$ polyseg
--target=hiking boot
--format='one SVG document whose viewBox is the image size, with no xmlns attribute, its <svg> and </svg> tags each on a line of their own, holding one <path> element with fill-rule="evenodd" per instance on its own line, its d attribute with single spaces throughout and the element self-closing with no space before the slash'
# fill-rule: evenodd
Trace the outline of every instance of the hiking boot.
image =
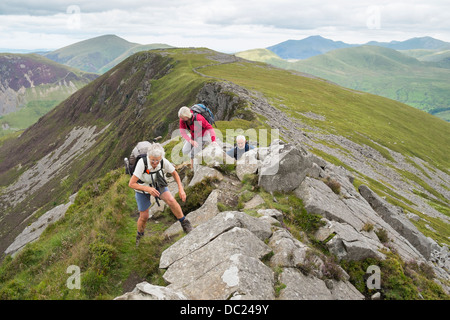
<svg viewBox="0 0 450 320">
<path fill-rule="evenodd" d="M 187 234 L 192 231 L 193 228 L 192 227 L 189 221 L 190 220 L 185 219 L 184 220 L 180 222 L 182 227 L 183 231 Z"/>
<path fill-rule="evenodd" d="M 143 237 L 144 233 L 142 233 L 138 232 L 136 236 L 136 247 L 138 247 L 141 239 Z"/>
</svg>

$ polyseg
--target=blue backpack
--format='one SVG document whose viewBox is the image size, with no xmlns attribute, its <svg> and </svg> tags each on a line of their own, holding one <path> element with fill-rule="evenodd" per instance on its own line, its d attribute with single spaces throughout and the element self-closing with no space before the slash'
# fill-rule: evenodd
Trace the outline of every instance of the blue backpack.
<svg viewBox="0 0 450 320">
<path fill-rule="evenodd" d="M 210 124 L 215 126 L 216 127 L 214 116 L 211 110 L 203 104 L 195 104 L 190 108 L 194 113 L 194 119 L 192 120 L 196 121 L 196 116 L 197 114 L 201 114 Z"/>
</svg>

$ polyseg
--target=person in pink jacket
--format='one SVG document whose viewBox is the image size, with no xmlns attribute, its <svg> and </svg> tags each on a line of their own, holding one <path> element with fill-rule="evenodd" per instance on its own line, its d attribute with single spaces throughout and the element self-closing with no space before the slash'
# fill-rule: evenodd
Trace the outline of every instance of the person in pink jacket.
<svg viewBox="0 0 450 320">
<path fill-rule="evenodd" d="M 184 106 L 179 109 L 178 115 L 180 119 L 179 124 L 180 133 L 186 141 L 182 150 L 183 154 L 190 154 L 191 162 L 191 169 L 193 169 L 193 161 L 196 154 L 201 151 L 204 146 L 209 143 L 216 144 L 216 137 L 214 129 L 208 121 L 200 114 L 196 114 L 186 106 Z"/>
</svg>

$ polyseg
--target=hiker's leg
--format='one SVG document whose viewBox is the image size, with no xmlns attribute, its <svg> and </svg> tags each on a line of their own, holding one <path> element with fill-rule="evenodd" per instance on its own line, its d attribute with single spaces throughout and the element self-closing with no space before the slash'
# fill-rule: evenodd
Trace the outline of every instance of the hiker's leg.
<svg viewBox="0 0 450 320">
<path fill-rule="evenodd" d="M 193 170 L 194 166 L 193 162 L 194 154 L 194 148 L 190 142 L 186 141 L 185 142 L 182 149 L 182 153 L 186 155 L 188 155 L 189 153 L 191 160 L 191 170 Z"/>
<path fill-rule="evenodd" d="M 182 211 L 181 207 L 176 200 L 168 190 L 167 191 L 161 190 L 163 191 L 160 195 L 160 197 L 169 207 L 177 219 L 181 219 L 184 215 Z"/>
<path fill-rule="evenodd" d="M 205 146 L 210 144 L 211 142 L 212 144 L 212 139 L 210 133 L 208 132 L 206 132 L 204 136 L 202 138 L 202 147 L 205 148 Z"/>
<path fill-rule="evenodd" d="M 185 142 L 182 149 L 182 153 L 186 155 L 190 153 L 192 148 L 192 144 L 190 142 L 186 141 Z"/>
<path fill-rule="evenodd" d="M 137 222 L 137 228 L 138 232 L 143 233 L 144 233 L 146 224 L 149 218 L 149 209 L 145 210 L 147 211 L 140 211 L 140 216 Z"/>
<path fill-rule="evenodd" d="M 135 196 L 136 200 L 140 214 L 137 224 L 137 226 L 138 232 L 143 233 L 145 229 L 146 224 L 149 217 L 149 209 L 151 204 L 150 199 L 150 195 L 137 192 L 136 191 Z"/>
</svg>

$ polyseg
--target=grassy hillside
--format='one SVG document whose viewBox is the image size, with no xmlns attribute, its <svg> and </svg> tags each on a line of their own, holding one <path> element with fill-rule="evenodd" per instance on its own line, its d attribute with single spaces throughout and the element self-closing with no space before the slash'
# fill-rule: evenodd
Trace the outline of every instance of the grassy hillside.
<svg viewBox="0 0 450 320">
<path fill-rule="evenodd" d="M 169 127 L 175 128 L 178 122 L 177 112 L 181 106 L 195 104 L 197 92 L 210 80 L 193 72 L 194 67 L 212 63 L 206 56 L 215 54 L 211 51 L 203 50 L 174 50 L 167 50 L 164 56 L 150 51 L 137 53 L 71 96 L 43 117 L 19 136 L 4 140 L 0 147 L 0 200 L 2 224 L 0 228 L 0 249 L 5 250 L 7 245 L 25 227 L 21 222 L 36 211 L 43 212 L 53 207 L 54 203 L 60 204 L 87 182 L 102 176 L 113 169 L 122 166 L 124 157 L 128 156 L 135 144 L 139 141 L 161 135 L 170 137 Z M 45 180 L 39 172 L 31 173 L 42 186 L 35 193 L 31 194 L 30 188 L 20 188 L 24 194 L 24 200 L 10 205 L 9 191 L 8 186 L 12 185 L 25 173 L 34 172 L 36 164 L 40 166 L 47 166 L 47 162 L 40 160 L 47 156 L 53 156 L 52 176 Z M 80 138 L 77 130 L 92 130 L 92 135 L 99 135 L 90 147 L 83 151 L 83 156 L 68 162 L 60 162 L 61 154 L 66 153 L 73 154 L 83 143 L 83 139 L 79 145 L 73 143 L 63 150 L 57 148 L 64 148 L 64 144 L 70 135 Z"/>
<path fill-rule="evenodd" d="M 136 231 L 136 207 L 133 190 L 127 187 L 128 178 L 121 169 L 109 173 L 102 178 L 86 184 L 79 192 L 75 204 L 71 206 L 63 219 L 46 230 L 38 242 L 29 245 L 15 259 L 7 258 L 0 268 L 0 299 L 50 299 L 54 300 L 69 299 L 111 299 L 120 294 L 125 290 L 130 290 L 138 281 L 146 278 L 151 281 L 163 285 L 163 281 L 158 269 L 160 253 L 176 239 L 168 240 L 163 237 L 161 231 L 176 220 L 168 214 L 163 215 L 158 219 L 161 224 L 149 224 L 148 235 L 142 242 L 142 246 L 136 250 L 134 242 Z M 67 268 L 72 265 L 80 267 L 82 271 L 81 280 L 82 290 L 70 289 L 66 286 L 68 277 Z"/>
<path fill-rule="evenodd" d="M 332 122 L 332 126 L 327 122 L 301 119 L 323 130 L 348 137 L 357 142 L 372 145 L 371 140 L 394 151 L 407 155 L 416 156 L 432 164 L 441 170 L 447 171 L 450 166 L 450 161 L 446 149 L 440 146 L 450 145 L 450 125 L 443 121 L 425 113 L 395 101 L 378 96 L 351 91 L 326 82 L 296 75 L 286 70 L 255 67 L 253 63 L 242 63 L 238 64 L 224 64 L 201 69 L 206 74 L 212 76 L 220 76 L 239 85 L 262 92 L 274 104 L 293 117 L 299 117 L 298 113 L 311 111 L 324 116 Z"/>
<path fill-rule="evenodd" d="M 415 58 L 421 61 L 428 62 L 432 62 L 436 65 L 442 68 L 450 68 L 450 49 L 441 50 L 439 49 L 436 50 L 418 49 L 415 50 L 402 50 L 401 52 L 407 55 Z"/>
<path fill-rule="evenodd" d="M 168 49 L 136 53 L 67 99 L 18 137 L 0 141 L 0 205 L 1 209 L 0 250 L 5 251 L 5 243 L 11 242 L 21 229 L 38 216 L 66 200 L 71 194 L 78 192 L 77 200 L 64 219 L 50 227 L 42 236 L 42 240 L 28 246 L 14 259 L 7 257 L 0 268 L 0 298 L 51 299 L 108 299 L 126 291 L 128 285 L 144 278 L 155 284 L 161 284 L 161 276 L 157 267 L 158 255 L 171 243 L 161 238 L 162 230 L 174 221 L 170 214 L 162 216 L 159 224 L 149 225 L 150 230 L 143 250 L 134 251 L 135 205 L 132 192 L 127 186 L 128 177 L 123 174 L 122 159 L 128 156 L 136 142 L 160 135 L 169 139 L 172 130 L 177 128 L 179 107 L 197 102 L 197 94 L 206 84 L 232 82 L 247 89 L 250 97 L 261 95 L 291 118 L 306 125 L 295 134 L 307 135 L 314 130 L 326 135 L 341 136 L 361 146 L 367 145 L 379 152 L 384 160 L 379 164 L 398 171 L 399 178 L 410 184 L 410 192 L 424 199 L 445 215 L 449 216 L 450 199 L 429 185 L 429 181 L 397 167 L 390 150 L 404 156 L 404 162 L 415 162 L 411 159 L 422 159 L 428 172 L 441 171 L 450 175 L 450 160 L 446 146 L 450 145 L 450 124 L 426 113 L 387 98 L 346 89 L 326 81 L 271 67 L 265 64 L 231 59 L 227 56 L 207 49 Z M 355 187 L 363 182 L 375 191 L 387 196 L 388 200 L 424 218 L 417 227 L 440 243 L 450 243 L 450 227 L 440 219 L 426 216 L 410 201 L 401 198 L 397 190 L 388 184 L 359 174 L 357 169 L 322 151 L 312 148 L 311 152 L 315 152 L 336 165 L 343 165 L 355 174 Z M 27 173 L 32 180 L 34 174 L 43 180 L 41 175 L 32 170 L 43 159 L 53 163 L 54 172 L 46 183 L 31 194 L 24 192 L 24 200 L 16 205 L 8 205 L 8 188 Z M 76 157 L 64 162 L 60 168 L 60 147 L 66 152 L 83 143 L 81 138 L 66 145 L 67 139 L 79 130 L 91 128 L 96 140 Z M 82 267 L 83 290 L 67 290 L 67 266 L 71 264 Z M 254 121 L 238 120 L 217 122 L 220 130 L 265 126 L 263 117 L 256 117 Z M 221 101 L 230 96 L 237 99 L 238 94 L 217 89 L 209 94 L 212 101 Z M 270 195 L 271 206 L 281 205 L 287 196 L 280 196 L 275 203 Z M 325 120 L 301 116 L 310 111 Z M 448 181 L 438 181 L 443 189 L 449 190 Z M 348 266 L 358 274 L 359 266 Z M 436 231 L 426 231 L 425 223 Z M 331 147 L 345 149 L 342 145 L 335 144 Z M 368 159 L 369 166 L 377 166 L 372 160 Z"/>
<path fill-rule="evenodd" d="M 370 46 L 362 46 L 353 48 L 339 49 L 304 60 L 290 63 L 276 60 L 266 61 L 261 57 L 256 60 L 271 63 L 279 67 L 304 72 L 329 80 L 346 87 L 379 95 L 402 102 L 440 117 L 446 121 L 450 121 L 447 116 L 450 109 L 450 82 L 450 70 L 419 61 L 392 49 Z"/>
</svg>

